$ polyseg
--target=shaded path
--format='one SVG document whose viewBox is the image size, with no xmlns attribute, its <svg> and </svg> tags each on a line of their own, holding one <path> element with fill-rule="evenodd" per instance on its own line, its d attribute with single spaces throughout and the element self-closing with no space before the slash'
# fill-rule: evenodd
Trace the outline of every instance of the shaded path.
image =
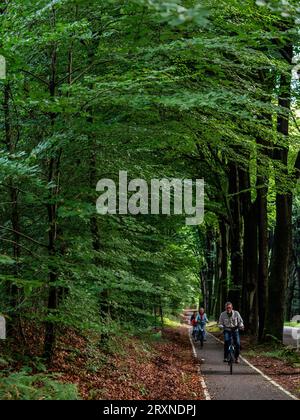
<svg viewBox="0 0 300 420">
<path fill-rule="evenodd" d="M 197 355 L 199 359 L 205 360 L 201 367 L 201 371 L 206 383 L 210 395 L 212 400 L 293 400 L 292 396 L 287 395 L 249 366 L 244 361 L 239 365 L 234 366 L 235 371 L 233 377 L 229 373 L 229 368 L 227 364 L 223 363 L 223 345 L 212 336 L 210 334 L 203 350 L 202 351 L 197 343 L 195 346 Z"/>
</svg>

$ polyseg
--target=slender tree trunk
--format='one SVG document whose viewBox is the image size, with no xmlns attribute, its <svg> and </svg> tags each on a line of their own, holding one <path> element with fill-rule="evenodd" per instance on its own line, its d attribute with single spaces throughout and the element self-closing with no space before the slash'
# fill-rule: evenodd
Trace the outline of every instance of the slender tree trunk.
<svg viewBox="0 0 300 420">
<path fill-rule="evenodd" d="M 20 221 L 18 197 L 18 189 L 16 188 L 12 179 L 9 179 L 9 193 L 11 204 L 11 213 L 10 217 L 12 228 L 13 256 L 15 263 L 13 268 L 16 279 L 19 275 L 19 266 L 21 255 L 20 232 Z M 16 148 L 16 143 L 13 138 L 11 122 L 10 101 L 11 92 L 9 82 L 6 82 L 4 86 L 4 101 L 3 105 L 4 113 L 5 138 L 6 148 L 9 155 L 14 155 Z M 11 330 L 15 327 L 19 333 L 24 343 L 25 339 L 19 314 L 15 313 L 11 322 L 8 322 L 7 329 L 9 334 L 13 335 Z M 16 286 L 12 284 L 9 288 L 9 298 L 11 306 L 15 312 L 20 298 L 21 290 Z"/>
<path fill-rule="evenodd" d="M 244 273 L 243 296 L 243 314 L 246 327 L 252 335 L 257 335 L 258 323 L 258 301 L 257 303 L 258 295 L 258 235 L 256 219 L 257 217 L 256 207 L 255 203 L 252 203 L 249 210 L 245 216 L 244 227 L 245 231 L 244 238 Z"/>
<path fill-rule="evenodd" d="M 221 288 L 222 266 L 222 254 L 221 239 L 221 235 L 219 231 L 216 245 L 216 249 L 217 261 L 215 269 L 216 271 L 215 275 L 214 294 L 214 302 L 212 314 L 213 314 L 216 320 L 219 316 L 222 308 L 221 307 L 222 303 L 221 298 Z"/>
<path fill-rule="evenodd" d="M 221 246 L 221 267 L 220 286 L 219 309 L 221 312 L 225 304 L 228 299 L 228 256 L 228 227 L 225 221 L 221 221 L 220 224 Z"/>
<path fill-rule="evenodd" d="M 243 264 L 242 241 L 242 225 L 240 193 L 240 188 L 239 169 L 237 164 L 232 163 L 230 168 L 229 179 L 229 194 L 231 195 L 230 202 L 231 221 L 230 230 L 230 239 L 231 261 L 231 271 L 232 287 L 229 291 L 229 299 L 233 304 L 235 308 L 240 309 L 241 303 L 241 294 L 243 274 Z"/>
<path fill-rule="evenodd" d="M 206 305 L 205 309 L 209 315 L 213 314 L 212 309 L 213 287 L 215 278 L 216 268 L 215 269 L 216 261 L 215 238 L 215 231 L 210 229 L 207 233 L 207 248 L 208 252 L 207 259 L 208 266 L 207 271 L 207 294 Z"/>
<path fill-rule="evenodd" d="M 289 260 L 289 251 L 291 236 L 290 232 L 291 228 L 291 197 L 285 196 L 281 194 L 277 196 L 276 205 L 277 211 L 275 235 L 275 239 L 273 248 L 270 272 L 269 297 L 267 330 L 267 334 L 272 336 L 281 341 L 283 340 L 283 332 L 285 316 L 285 310 L 286 292 L 288 284 Z"/>
<path fill-rule="evenodd" d="M 268 215 L 268 177 L 266 174 L 266 168 L 259 160 L 257 163 L 257 198 L 256 202 L 257 210 L 258 245 L 258 251 L 259 255 L 258 260 L 258 315 L 259 319 L 258 340 L 260 342 L 264 341 L 265 326 L 266 320 L 268 296 L 269 266 L 269 238 Z M 264 156 L 268 156 L 269 152 L 262 148 L 267 146 L 266 140 L 258 136 L 257 141 L 258 147 L 262 149 L 261 152 Z M 272 116 L 267 115 L 263 116 L 263 120 L 268 121 L 271 129 L 272 125 Z"/>
<path fill-rule="evenodd" d="M 258 337 L 259 341 L 263 341 L 264 337 L 268 296 L 268 278 L 269 256 L 268 222 L 268 206 L 267 201 L 268 191 L 267 187 L 258 188 L 257 195 L 257 206 L 259 245 L 258 281 L 258 306 L 259 326 Z M 258 183 L 263 182 L 266 180 L 259 176 Z"/>
<path fill-rule="evenodd" d="M 92 246 L 95 253 L 95 260 L 94 258 L 95 265 L 101 264 L 97 255 L 101 250 L 101 244 L 100 231 L 97 214 L 91 216 L 90 221 L 90 230 L 92 238 Z M 90 165 L 89 172 L 90 180 L 90 185 L 91 191 L 95 188 L 97 181 L 97 166 L 96 147 L 95 143 L 91 148 Z M 109 292 L 107 288 L 104 288 L 100 295 L 100 315 L 101 319 L 105 320 L 110 313 L 109 298 Z M 93 118 L 89 118 L 89 123 L 93 125 Z M 94 196 L 93 199 L 94 202 Z"/>
<path fill-rule="evenodd" d="M 241 173 L 243 190 L 248 191 L 243 194 L 243 208 L 244 230 L 244 264 L 242 300 L 242 311 L 246 327 L 253 335 L 257 335 L 258 321 L 258 306 L 257 302 L 258 296 L 258 240 L 257 217 L 257 208 L 256 203 L 252 203 L 250 175 L 249 171 L 245 171 Z"/>
<path fill-rule="evenodd" d="M 97 152 L 96 135 L 90 134 L 90 150 L 89 181 L 91 191 L 96 189 L 96 185 L 98 181 L 97 176 Z M 90 229 L 92 240 L 92 246 L 95 253 L 95 265 L 101 264 L 97 255 L 101 249 L 101 237 L 99 225 L 99 220 L 97 214 L 91 216 L 90 221 Z M 105 320 L 110 314 L 109 294 L 109 290 L 105 287 L 100 294 L 100 315 L 101 319 Z M 95 53 L 97 48 L 96 44 L 89 49 L 88 54 L 88 59 L 89 65 L 93 65 L 92 64 L 95 58 Z M 94 123 L 93 112 L 92 106 L 89 110 L 90 114 L 87 121 L 91 128 L 89 133 L 92 133 L 92 128 Z M 93 204 L 95 204 L 96 198 L 93 194 L 92 197 Z"/>
<path fill-rule="evenodd" d="M 212 290 L 212 286 L 214 277 L 214 269 L 213 246 L 213 235 L 212 230 L 208 229 L 205 236 L 205 266 L 201 270 L 199 274 L 200 282 L 200 286 L 202 291 L 203 301 L 200 305 L 202 305 L 209 314 L 210 307 L 209 309 L 210 303 Z M 200 243 L 202 242 L 202 235 L 199 227 L 198 232 Z"/>
<path fill-rule="evenodd" d="M 257 144 L 257 148 L 262 157 L 257 160 L 257 218 L 259 246 L 258 247 L 259 256 L 258 267 L 258 315 L 259 319 L 258 342 L 264 341 L 265 325 L 266 321 L 268 297 L 269 265 L 269 243 L 268 210 L 268 196 L 269 188 L 268 161 L 270 157 L 269 144 L 263 132 L 259 132 L 256 140 Z M 270 69 L 265 70 L 260 70 L 258 74 L 258 81 L 265 87 L 264 91 L 268 92 L 268 96 L 264 95 L 258 99 L 271 106 L 274 87 L 276 83 L 274 72 Z M 272 131 L 273 126 L 273 115 L 269 113 L 263 113 L 260 118 L 263 123 Z"/>
<path fill-rule="evenodd" d="M 48 183 L 51 184 L 57 183 L 57 188 L 51 188 L 49 195 L 49 201 L 47 206 L 48 220 L 48 252 L 50 260 L 49 269 L 49 289 L 47 309 L 48 309 L 48 315 L 50 315 L 58 309 L 58 290 L 56 285 L 59 275 L 58 271 L 53 261 L 57 256 L 57 247 L 56 247 L 58 223 L 57 218 L 57 197 L 59 190 L 59 179 L 61 152 L 61 150 L 58 155 L 50 158 L 48 173 Z M 52 321 L 48 320 L 45 325 L 44 357 L 49 364 L 52 360 L 55 344 L 55 326 Z M 54 99 L 56 95 L 57 81 L 56 83 L 57 61 L 57 48 L 54 44 L 52 52 L 50 74 L 49 93 L 51 98 Z M 56 116 L 56 114 L 51 113 L 50 117 L 51 129 L 52 133 L 54 132 Z M 56 26 L 56 14 L 54 6 L 52 9 L 52 14 L 53 26 Z"/>
<path fill-rule="evenodd" d="M 57 257 L 56 243 L 57 235 L 57 207 L 55 202 L 55 192 L 50 192 L 49 203 L 47 207 L 48 211 L 48 222 L 49 226 L 48 241 L 48 253 L 50 258 L 49 275 L 49 286 L 48 303 L 47 307 L 49 315 L 58 309 L 58 290 L 55 284 L 58 279 L 58 275 L 57 269 L 53 263 L 53 259 Z M 45 327 L 45 333 L 44 356 L 48 362 L 51 362 L 55 343 L 55 327 L 53 321 L 47 321 Z M 53 157 L 50 162 L 49 171 L 49 182 L 53 182 L 55 179 L 55 160 Z"/>
<path fill-rule="evenodd" d="M 200 306 L 202 306 L 205 308 L 209 307 L 208 306 L 208 295 L 207 278 L 207 274 L 206 270 L 202 270 L 200 273 L 200 282 L 202 294 L 202 302 L 200 302 Z"/>
<path fill-rule="evenodd" d="M 163 308 L 162 299 L 160 296 L 160 303 L 159 308 L 160 318 L 162 329 L 164 326 L 164 313 Z"/>
<path fill-rule="evenodd" d="M 267 325 L 267 334 L 283 342 L 283 332 L 285 317 L 286 289 L 287 291 L 292 232 L 292 193 L 283 191 L 281 179 L 277 178 L 276 182 L 278 190 L 276 200 L 276 225 L 275 229 L 270 271 L 268 312 Z M 280 143 L 285 137 L 285 145 L 277 145 L 274 158 L 285 168 L 284 173 L 288 177 L 289 125 L 289 114 L 291 106 L 291 75 L 282 74 L 280 84 L 279 105 L 286 109 L 286 113 L 281 113 L 278 118 L 278 132 L 280 135 Z M 283 51 L 284 56 L 289 58 L 289 63 L 292 64 L 293 50 L 293 45 L 287 45 Z"/>
<path fill-rule="evenodd" d="M 287 320 L 291 320 L 294 315 L 293 310 L 293 305 L 296 294 L 298 278 L 298 274 L 297 265 L 296 267 L 297 260 L 295 257 L 295 255 L 291 254 L 289 272 L 289 282 L 287 291 L 286 308 L 286 316 Z"/>
</svg>

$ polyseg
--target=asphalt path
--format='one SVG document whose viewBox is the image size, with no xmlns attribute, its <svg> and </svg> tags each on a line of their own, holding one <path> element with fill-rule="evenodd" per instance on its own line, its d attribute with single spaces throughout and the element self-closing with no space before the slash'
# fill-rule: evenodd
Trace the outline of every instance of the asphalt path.
<svg viewBox="0 0 300 420">
<path fill-rule="evenodd" d="M 217 341 L 212 335 L 208 335 L 204 348 L 201 350 L 199 344 L 194 345 L 198 359 L 202 360 L 201 371 L 209 393 L 212 400 L 293 400 L 293 397 L 289 395 L 272 383 L 258 372 L 243 361 L 238 365 L 234 365 L 234 375 L 230 375 L 228 364 L 223 363 L 224 354 L 223 351 L 223 344 Z"/>
</svg>

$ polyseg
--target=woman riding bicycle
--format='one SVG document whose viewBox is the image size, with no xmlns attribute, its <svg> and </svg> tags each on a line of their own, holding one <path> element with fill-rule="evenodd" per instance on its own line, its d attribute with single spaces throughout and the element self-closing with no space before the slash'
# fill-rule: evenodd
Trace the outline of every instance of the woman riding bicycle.
<svg viewBox="0 0 300 420">
<path fill-rule="evenodd" d="M 244 329 L 244 323 L 242 318 L 239 312 L 233 310 L 233 305 L 229 301 L 225 306 L 225 312 L 222 313 L 219 320 L 219 325 L 220 329 L 224 331 L 224 363 L 228 363 L 229 349 L 233 340 L 235 348 L 235 362 L 239 364 L 239 359 L 241 346 L 240 341 L 240 335 L 239 331 Z"/>
<path fill-rule="evenodd" d="M 209 321 L 204 309 L 205 308 L 200 308 L 199 312 L 197 315 L 196 319 L 199 329 L 201 329 L 202 327 L 203 331 L 204 341 L 206 341 L 206 334 L 207 336 L 206 329 L 206 325 Z"/>
</svg>

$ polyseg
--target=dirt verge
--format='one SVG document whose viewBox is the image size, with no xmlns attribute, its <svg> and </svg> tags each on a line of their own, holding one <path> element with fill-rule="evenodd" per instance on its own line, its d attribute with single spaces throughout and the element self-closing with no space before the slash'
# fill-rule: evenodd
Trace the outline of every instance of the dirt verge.
<svg viewBox="0 0 300 420">
<path fill-rule="evenodd" d="M 83 399 L 114 400 L 203 400 L 204 396 L 197 364 L 193 356 L 186 327 L 165 329 L 162 333 L 157 333 L 154 339 L 127 338 L 122 344 L 122 353 L 107 355 L 93 351 L 94 363 L 91 363 L 91 354 L 87 354 L 86 343 L 74 336 L 72 342 L 73 350 L 70 350 L 70 337 L 67 338 L 69 350 L 65 349 L 58 351 L 52 371 L 62 373 L 64 381 L 77 384 Z"/>
</svg>

